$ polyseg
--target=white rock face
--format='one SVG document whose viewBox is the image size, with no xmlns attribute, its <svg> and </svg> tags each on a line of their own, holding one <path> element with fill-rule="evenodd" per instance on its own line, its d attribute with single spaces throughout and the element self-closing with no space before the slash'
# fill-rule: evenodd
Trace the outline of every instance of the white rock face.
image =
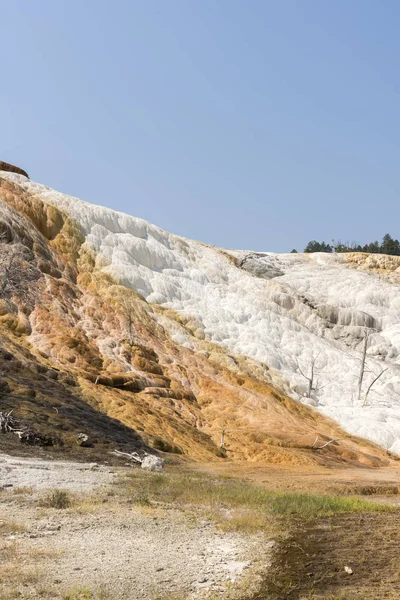
<svg viewBox="0 0 400 600">
<path fill-rule="evenodd" d="M 307 403 L 340 422 L 347 431 L 370 439 L 400 454 L 400 287 L 374 274 L 349 268 L 341 255 L 316 254 L 312 255 L 241 252 L 229 252 L 233 259 L 217 248 L 170 234 L 142 220 L 102 207 L 92 205 L 62 194 L 15 174 L 0 171 L 1 176 L 17 183 L 49 204 L 54 205 L 80 223 L 86 234 L 86 242 L 96 253 L 97 267 L 115 278 L 118 282 L 139 292 L 150 303 L 156 303 L 193 317 L 208 340 L 224 346 L 232 353 L 246 355 L 268 365 L 277 382 L 294 398 Z M 360 400 L 357 389 L 365 330 L 370 332 L 365 375 Z M 315 374 L 311 398 L 307 398 L 309 374 L 313 362 Z M 190 339 L 180 332 L 174 338 L 176 343 L 190 346 Z M 366 401 L 366 391 L 373 380 L 383 369 L 387 369 L 372 387 Z"/>
</svg>

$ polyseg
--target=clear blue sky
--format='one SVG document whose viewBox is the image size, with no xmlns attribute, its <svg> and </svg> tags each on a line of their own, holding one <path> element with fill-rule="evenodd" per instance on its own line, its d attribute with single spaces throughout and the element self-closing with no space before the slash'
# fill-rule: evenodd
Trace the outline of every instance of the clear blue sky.
<svg viewBox="0 0 400 600">
<path fill-rule="evenodd" d="M 150 220 L 170 231 L 225 247 L 275 251 L 301 250 L 309 239 L 370 241 L 388 232 L 400 238 L 400 2 L 369 0 L 78 0 L 2 0 L 1 5 L 0 44 L 1 51 L 0 158 L 27 169 L 32 178 L 64 192 Z"/>
</svg>

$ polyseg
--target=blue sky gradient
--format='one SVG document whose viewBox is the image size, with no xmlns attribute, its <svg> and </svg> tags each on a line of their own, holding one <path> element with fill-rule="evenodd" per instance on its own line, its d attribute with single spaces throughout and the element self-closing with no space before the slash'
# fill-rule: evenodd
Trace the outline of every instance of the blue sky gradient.
<svg viewBox="0 0 400 600">
<path fill-rule="evenodd" d="M 346 0 L 156 0 L 137 1 L 17 0 L 1 3 L 0 42 L 2 60 L 0 160 L 10 161 L 28 170 L 32 178 L 64 192 L 144 218 L 172 232 L 225 247 L 272 251 L 301 250 L 310 239 L 368 242 L 388 232 L 400 238 L 400 115 L 400 3 L 396 1 Z"/>
</svg>

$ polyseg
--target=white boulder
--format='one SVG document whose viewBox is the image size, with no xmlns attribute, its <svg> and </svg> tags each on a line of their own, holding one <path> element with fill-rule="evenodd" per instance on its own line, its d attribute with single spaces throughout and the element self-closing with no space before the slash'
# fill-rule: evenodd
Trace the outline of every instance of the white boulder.
<svg viewBox="0 0 400 600">
<path fill-rule="evenodd" d="M 146 455 L 143 459 L 141 464 L 141 468 L 146 470 L 158 472 L 162 472 L 164 470 L 164 466 L 165 462 L 162 458 L 152 455 Z"/>
</svg>

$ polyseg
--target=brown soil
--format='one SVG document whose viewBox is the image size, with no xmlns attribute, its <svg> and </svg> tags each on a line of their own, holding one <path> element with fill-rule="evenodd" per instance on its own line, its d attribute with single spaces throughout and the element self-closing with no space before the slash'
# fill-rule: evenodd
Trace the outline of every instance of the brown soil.
<svg viewBox="0 0 400 600">
<path fill-rule="evenodd" d="M 298 523 L 294 532 L 277 545 L 273 564 L 267 575 L 261 592 L 254 596 L 251 600 L 280 600 L 284 598 L 291 600 L 315 599 L 368 600 L 398 599 L 400 595 L 400 570 L 398 558 L 398 551 L 400 540 L 399 517 L 397 513 L 372 513 L 370 514 L 354 514 L 335 516 L 310 525 Z M 344 567 L 349 567 L 353 573 L 347 573 Z"/>
<path fill-rule="evenodd" d="M 258 485 L 263 485 L 269 489 L 293 492 L 295 491 L 317 493 L 325 493 L 341 495 L 379 496 L 390 497 L 400 493 L 400 464 L 399 460 L 394 460 L 389 466 L 376 468 L 363 468 L 352 466 L 343 466 L 343 468 L 328 468 L 323 465 L 307 465 L 307 467 L 270 465 L 249 463 L 223 463 L 194 464 L 190 467 L 215 475 L 227 475 L 250 481 Z"/>
<path fill-rule="evenodd" d="M 272 567 L 267 569 L 261 590 L 256 596 L 250 596 L 245 600 L 392 600 L 400 598 L 400 570 L 398 556 L 400 537 L 399 512 L 333 515 L 313 522 L 295 521 L 276 543 Z M 371 501 L 398 506 L 400 501 L 400 465 L 396 463 L 388 468 L 357 468 L 329 469 L 320 467 L 302 468 L 246 464 L 231 465 L 192 465 L 209 473 L 242 478 L 275 490 L 360 496 Z M 351 567 L 353 574 L 346 574 L 345 566 Z"/>
<path fill-rule="evenodd" d="M 276 543 L 272 567 L 267 569 L 261 590 L 256 596 L 249 596 L 246 600 L 377 600 L 400 598 L 400 570 L 398 556 L 400 537 L 399 512 L 388 513 L 352 514 L 336 515 L 311 522 L 295 521 Z M 348 495 L 358 495 L 371 501 L 399 506 L 400 497 L 400 466 L 398 462 L 387 468 L 357 468 L 329 469 L 317 466 L 308 468 L 284 467 L 244 464 L 229 465 L 223 464 L 192 465 L 208 473 L 240 477 L 271 489 L 285 491 Z M 346 565 L 354 572 L 350 575 L 345 572 Z"/>
</svg>

